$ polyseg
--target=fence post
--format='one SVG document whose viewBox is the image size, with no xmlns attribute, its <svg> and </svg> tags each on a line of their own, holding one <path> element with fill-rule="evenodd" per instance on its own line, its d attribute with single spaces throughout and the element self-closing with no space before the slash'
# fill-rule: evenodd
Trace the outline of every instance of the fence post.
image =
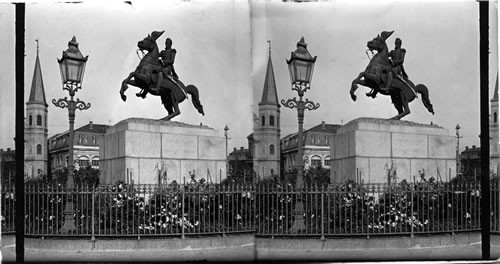
<svg viewBox="0 0 500 264">
<path fill-rule="evenodd" d="M 182 207 L 181 220 L 181 233 L 182 231 L 181 239 L 185 239 L 184 222 L 185 203 L 185 176 L 183 179 L 184 182 L 183 183 L 182 191 L 181 189 L 182 204 L 181 209 Z"/>
<path fill-rule="evenodd" d="M 92 201 L 91 199 L 92 207 L 92 212 L 91 231 L 92 233 L 91 240 L 93 243 L 96 239 L 95 238 L 95 186 L 93 186 L 92 189 Z"/>
<path fill-rule="evenodd" d="M 413 187 L 410 191 L 411 199 L 411 204 L 410 208 L 411 212 L 410 211 L 411 219 L 411 233 L 410 237 L 413 238 L 414 238 L 414 220 L 413 216 L 414 212 L 414 202 L 413 195 L 415 191 Z"/>
<path fill-rule="evenodd" d="M 325 226 L 324 220 L 325 218 L 324 203 L 325 188 L 324 184 L 321 188 L 321 223 L 321 240 L 325 240 L 324 229 L 324 224 Z"/>
</svg>

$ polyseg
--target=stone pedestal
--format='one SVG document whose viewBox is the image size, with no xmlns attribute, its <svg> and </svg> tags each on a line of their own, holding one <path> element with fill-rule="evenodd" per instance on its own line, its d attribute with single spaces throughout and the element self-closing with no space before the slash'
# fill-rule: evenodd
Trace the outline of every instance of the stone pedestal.
<svg viewBox="0 0 500 264">
<path fill-rule="evenodd" d="M 426 179 L 433 177 L 439 180 L 446 181 L 451 177 L 455 177 L 456 167 L 456 137 L 450 136 L 448 130 L 436 125 L 427 125 L 406 121 L 369 118 L 358 118 L 339 128 L 330 141 L 331 149 L 331 183 L 342 183 L 349 179 L 360 181 L 361 178 L 365 183 L 388 183 L 387 169 L 394 168 L 399 182 L 403 180 L 413 182 L 414 176 L 417 181 L 420 177 L 419 171 L 425 171 Z"/>
<path fill-rule="evenodd" d="M 226 177 L 225 144 L 225 138 L 218 136 L 218 131 L 206 126 L 198 126 L 177 122 L 135 118 L 128 118 L 107 129 L 103 142 L 100 147 L 101 184 L 111 184 L 120 180 L 137 184 L 158 184 L 159 172 L 163 167 L 163 178 L 162 183 L 175 181 L 182 183 L 184 177 L 186 182 L 190 182 L 190 173 L 195 171 L 197 180 L 204 178 L 208 181 L 217 182 Z"/>
</svg>

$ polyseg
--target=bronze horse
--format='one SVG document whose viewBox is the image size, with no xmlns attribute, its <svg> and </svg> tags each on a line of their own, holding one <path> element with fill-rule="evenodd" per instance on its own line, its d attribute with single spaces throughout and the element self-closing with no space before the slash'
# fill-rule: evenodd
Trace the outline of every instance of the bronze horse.
<svg viewBox="0 0 500 264">
<path fill-rule="evenodd" d="M 144 98 L 147 93 L 157 96 L 160 96 L 163 104 L 169 114 L 161 120 L 169 120 L 180 114 L 178 105 L 184 101 L 187 97 L 183 91 L 169 78 L 163 78 L 159 91 L 152 90 L 151 88 L 156 86 L 157 79 L 159 74 L 163 74 L 161 70 L 161 65 L 159 59 L 159 50 L 156 41 L 163 33 L 164 31 L 159 32 L 155 31 L 137 44 L 138 48 L 142 51 L 148 51 L 140 61 L 135 71 L 130 73 L 128 77 L 122 82 L 120 93 L 122 100 L 126 102 L 126 97 L 125 92 L 128 88 L 128 84 L 143 89 L 135 95 Z M 197 88 L 193 85 L 189 85 L 185 86 L 180 80 L 175 80 L 183 89 L 187 94 L 191 95 L 193 105 L 197 109 L 200 114 L 204 115 L 203 107 L 199 99 L 199 93 Z"/>
<path fill-rule="evenodd" d="M 360 73 L 357 78 L 352 81 L 350 93 L 352 100 L 356 102 L 356 97 L 355 92 L 358 88 L 358 84 L 371 88 L 372 92 L 365 94 L 374 98 L 377 93 L 390 96 L 393 103 L 399 114 L 391 118 L 392 119 L 398 120 L 407 115 L 410 114 L 409 103 L 413 101 L 417 96 L 416 93 L 420 94 L 424 105 L 430 113 L 434 114 L 433 106 L 430 101 L 427 87 L 422 84 L 415 85 L 408 79 L 401 80 L 399 77 L 394 76 L 390 89 L 386 91 L 379 89 L 381 85 L 386 84 L 388 72 L 392 70 L 392 65 L 389 59 L 389 52 L 385 41 L 393 32 L 381 32 L 383 33 L 367 43 L 368 50 L 377 51 L 376 55 L 371 58 L 369 63 L 364 72 Z"/>
</svg>

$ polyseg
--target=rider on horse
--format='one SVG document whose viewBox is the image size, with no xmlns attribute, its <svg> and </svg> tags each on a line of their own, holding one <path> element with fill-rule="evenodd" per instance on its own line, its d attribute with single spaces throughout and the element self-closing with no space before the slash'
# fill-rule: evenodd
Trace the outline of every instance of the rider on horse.
<svg viewBox="0 0 500 264">
<path fill-rule="evenodd" d="M 158 74 L 158 78 L 156 84 L 157 85 L 151 89 L 158 92 L 161 88 L 161 84 L 164 77 L 168 78 L 171 82 L 175 84 L 183 93 L 185 97 L 187 97 L 186 93 L 182 87 L 178 83 L 178 76 L 175 70 L 173 65 L 175 60 L 176 50 L 172 48 L 172 40 L 168 37 L 165 42 L 165 49 L 160 52 L 159 57 L 159 62 L 161 66 L 161 70 Z"/>
<path fill-rule="evenodd" d="M 408 76 L 405 71 L 403 66 L 406 50 L 401 48 L 402 42 L 400 38 L 396 38 L 395 43 L 395 49 L 389 52 L 389 57 L 392 65 L 392 69 L 387 74 L 387 79 L 385 87 L 381 87 L 380 90 L 388 92 L 392 84 L 393 76 L 396 75 L 401 81 L 405 82 L 408 78 Z"/>
</svg>

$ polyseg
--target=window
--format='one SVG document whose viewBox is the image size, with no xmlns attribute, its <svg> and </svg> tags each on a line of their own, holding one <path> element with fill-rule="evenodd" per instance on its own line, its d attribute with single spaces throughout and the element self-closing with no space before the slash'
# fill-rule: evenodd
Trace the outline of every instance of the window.
<svg viewBox="0 0 500 264">
<path fill-rule="evenodd" d="M 82 144 L 82 135 L 79 135 L 78 138 L 78 144 Z"/>
<path fill-rule="evenodd" d="M 311 166 L 316 167 L 320 167 L 321 165 L 321 157 L 317 156 L 313 156 L 311 159 Z"/>
<path fill-rule="evenodd" d="M 494 119 L 493 122 L 496 123 L 497 123 L 497 114 L 495 111 L 494 115 Z"/>
<path fill-rule="evenodd" d="M 29 119 L 29 126 L 32 126 L 33 120 L 32 116 L 30 114 Z"/>
<path fill-rule="evenodd" d="M 270 117 L 270 121 L 269 119 L 270 126 L 274 126 L 274 116 L 271 115 Z"/>
<path fill-rule="evenodd" d="M 262 116 L 261 121 L 261 126 L 265 126 L 265 116 Z"/>
<path fill-rule="evenodd" d="M 98 167 L 99 165 L 99 160 L 94 159 L 93 161 L 92 159 L 92 166 L 94 167 Z"/>
<path fill-rule="evenodd" d="M 41 155 L 42 153 L 42 148 L 41 144 L 38 144 L 36 147 L 36 151 L 37 155 Z"/>
<path fill-rule="evenodd" d="M 275 148 L 273 144 L 271 144 L 269 148 L 270 155 L 274 155 L 275 153 Z"/>
<path fill-rule="evenodd" d="M 326 157 L 325 158 L 325 162 L 324 160 L 325 166 L 331 166 L 331 161 L 329 156 L 328 156 Z"/>
<path fill-rule="evenodd" d="M 82 168 L 86 167 L 90 165 L 88 158 L 84 157 L 81 157 L 78 161 L 79 166 Z"/>
<path fill-rule="evenodd" d="M 278 115 L 277 120 L 277 125 L 279 128 L 280 124 L 280 118 Z"/>
<path fill-rule="evenodd" d="M 37 126 L 42 126 L 42 119 L 41 115 L 37 115 Z"/>
<path fill-rule="evenodd" d="M 45 116 L 44 119 L 45 122 L 44 123 L 46 127 L 48 126 L 47 123 L 47 116 Z"/>
</svg>

